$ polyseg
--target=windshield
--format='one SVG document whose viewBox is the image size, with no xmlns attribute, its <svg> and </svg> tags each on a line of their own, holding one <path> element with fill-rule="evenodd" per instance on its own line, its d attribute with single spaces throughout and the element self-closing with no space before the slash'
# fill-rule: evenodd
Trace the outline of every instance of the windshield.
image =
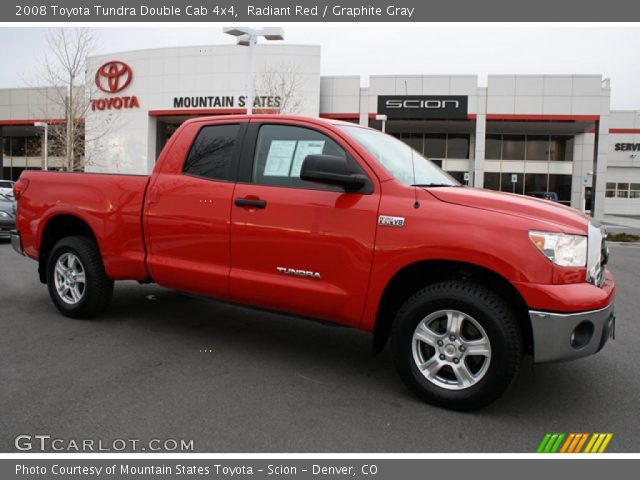
<svg viewBox="0 0 640 480">
<path fill-rule="evenodd" d="M 385 169 L 397 180 L 407 185 L 430 186 L 460 186 L 458 182 L 430 161 L 401 141 L 391 136 L 375 130 L 354 126 L 339 125 L 341 129 L 345 131 L 382 164 Z"/>
</svg>

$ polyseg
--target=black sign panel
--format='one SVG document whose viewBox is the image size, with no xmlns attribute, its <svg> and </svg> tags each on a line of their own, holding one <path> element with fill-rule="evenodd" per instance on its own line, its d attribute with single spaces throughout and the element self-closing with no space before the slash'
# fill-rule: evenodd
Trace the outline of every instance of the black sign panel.
<svg viewBox="0 0 640 480">
<path fill-rule="evenodd" d="M 377 113 L 387 115 L 388 119 L 397 118 L 424 119 L 467 119 L 468 111 L 468 96 L 437 96 L 431 95 L 425 96 L 415 95 L 407 95 L 403 96 L 397 95 L 395 96 L 378 96 L 378 104 Z"/>
</svg>

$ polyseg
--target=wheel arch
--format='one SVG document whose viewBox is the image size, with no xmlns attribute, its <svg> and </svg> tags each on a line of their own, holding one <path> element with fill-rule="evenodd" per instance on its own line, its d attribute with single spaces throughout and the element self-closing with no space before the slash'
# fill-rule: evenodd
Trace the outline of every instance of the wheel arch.
<svg viewBox="0 0 640 480">
<path fill-rule="evenodd" d="M 39 249 L 38 264 L 38 270 L 40 282 L 46 285 L 47 281 L 47 261 L 53 247 L 60 239 L 71 236 L 87 236 L 92 238 L 97 243 L 97 238 L 94 232 L 87 222 L 74 215 L 66 214 L 59 214 L 48 219 L 42 231 Z"/>
<path fill-rule="evenodd" d="M 504 299 L 516 315 L 521 328 L 525 352 L 530 353 L 533 348 L 533 336 L 526 303 L 521 295 L 513 285 L 504 277 L 498 273 L 485 267 L 465 262 L 448 260 L 429 260 L 416 262 L 407 265 L 394 274 L 386 286 L 380 299 L 375 319 L 373 348 L 374 354 L 381 352 L 384 348 L 389 338 L 396 311 L 416 292 L 427 286 L 441 281 L 454 280 L 462 280 L 471 281 L 487 287 Z"/>
</svg>

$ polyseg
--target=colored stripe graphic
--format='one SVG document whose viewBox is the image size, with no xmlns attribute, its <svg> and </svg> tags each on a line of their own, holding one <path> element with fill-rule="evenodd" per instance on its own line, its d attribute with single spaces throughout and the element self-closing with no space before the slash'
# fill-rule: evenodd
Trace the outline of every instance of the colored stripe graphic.
<svg viewBox="0 0 640 480">
<path fill-rule="evenodd" d="M 565 437 L 565 433 L 547 433 L 541 442 L 537 449 L 537 453 L 556 453 L 562 442 Z"/>
<path fill-rule="evenodd" d="M 614 434 L 608 433 L 594 433 L 592 437 L 586 447 L 584 453 L 603 453 L 608 445 L 613 435 Z"/>
<path fill-rule="evenodd" d="M 559 453 L 578 453 L 581 449 L 590 434 L 582 433 L 571 433 L 568 437 L 562 448 Z"/>
<path fill-rule="evenodd" d="M 546 433 L 537 449 L 537 453 L 604 453 L 613 436 L 613 433 L 596 433 L 592 434 L 586 433 L 567 433 Z M 583 447 L 586 442 L 586 446 L 583 452 Z"/>
</svg>

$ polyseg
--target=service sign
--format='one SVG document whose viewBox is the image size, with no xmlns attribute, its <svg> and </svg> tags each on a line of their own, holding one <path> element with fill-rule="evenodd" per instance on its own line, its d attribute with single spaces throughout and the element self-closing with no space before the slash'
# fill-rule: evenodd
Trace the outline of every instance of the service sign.
<svg viewBox="0 0 640 480">
<path fill-rule="evenodd" d="M 416 95 L 397 96 L 378 96 L 378 104 L 377 113 L 387 115 L 388 119 L 397 118 L 424 119 L 467 119 L 468 113 L 468 96 L 438 96 L 430 95 L 426 96 Z"/>
</svg>

